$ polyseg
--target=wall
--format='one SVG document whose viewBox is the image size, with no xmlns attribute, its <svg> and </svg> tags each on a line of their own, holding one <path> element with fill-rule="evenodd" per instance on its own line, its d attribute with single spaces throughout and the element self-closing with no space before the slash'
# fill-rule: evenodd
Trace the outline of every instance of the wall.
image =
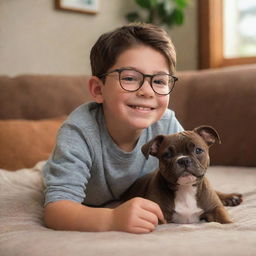
<svg viewBox="0 0 256 256">
<path fill-rule="evenodd" d="M 100 0 L 100 7 L 98 15 L 91 15 L 55 10 L 53 0 L 0 0 L 0 74 L 10 75 L 10 76 L 27 73 L 50 74 L 90 74 L 89 51 L 98 36 L 103 33 L 126 23 L 124 15 L 134 8 L 133 0 Z M 197 35 L 196 2 L 192 0 L 190 7 L 186 11 L 186 21 L 183 26 L 172 29 L 170 33 L 176 46 L 178 57 L 178 70 L 193 69 L 197 69 Z"/>
</svg>

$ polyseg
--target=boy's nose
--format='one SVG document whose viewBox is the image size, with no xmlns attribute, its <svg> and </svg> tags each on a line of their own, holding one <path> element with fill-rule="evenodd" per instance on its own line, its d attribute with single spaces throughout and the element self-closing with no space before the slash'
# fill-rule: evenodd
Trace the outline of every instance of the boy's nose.
<svg viewBox="0 0 256 256">
<path fill-rule="evenodd" d="M 150 83 L 150 79 L 149 78 L 145 78 L 143 83 L 139 90 L 137 91 L 140 96 L 142 96 L 153 97 L 155 93 L 152 88 Z"/>
</svg>

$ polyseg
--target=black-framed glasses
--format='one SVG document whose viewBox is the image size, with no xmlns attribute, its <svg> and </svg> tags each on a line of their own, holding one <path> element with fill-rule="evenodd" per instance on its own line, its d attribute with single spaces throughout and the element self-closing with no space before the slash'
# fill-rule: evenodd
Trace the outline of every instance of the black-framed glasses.
<svg viewBox="0 0 256 256">
<path fill-rule="evenodd" d="M 153 75 L 145 74 L 134 69 L 130 68 L 119 68 L 121 69 L 116 69 L 101 75 L 98 77 L 101 79 L 112 73 L 117 72 L 118 72 L 120 85 L 125 91 L 133 92 L 139 90 L 142 86 L 146 77 L 150 77 L 150 85 L 153 90 L 156 94 L 163 95 L 167 95 L 171 93 L 178 78 L 172 75 L 164 73 L 156 74 Z"/>
</svg>

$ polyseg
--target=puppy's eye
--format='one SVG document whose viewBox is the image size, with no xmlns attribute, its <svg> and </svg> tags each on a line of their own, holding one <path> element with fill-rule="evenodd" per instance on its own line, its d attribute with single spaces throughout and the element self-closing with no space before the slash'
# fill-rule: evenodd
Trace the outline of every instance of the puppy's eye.
<svg viewBox="0 0 256 256">
<path fill-rule="evenodd" d="M 204 152 L 204 150 L 200 148 L 196 148 L 195 151 L 196 154 L 200 154 Z"/>
<path fill-rule="evenodd" d="M 170 159 L 172 156 L 172 152 L 169 150 L 165 152 L 162 156 L 164 159 Z"/>
</svg>

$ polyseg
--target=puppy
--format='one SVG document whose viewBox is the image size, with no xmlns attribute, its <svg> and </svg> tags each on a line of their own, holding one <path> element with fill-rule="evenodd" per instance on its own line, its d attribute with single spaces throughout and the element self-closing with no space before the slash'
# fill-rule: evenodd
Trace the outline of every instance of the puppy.
<svg viewBox="0 0 256 256">
<path fill-rule="evenodd" d="M 167 222 L 182 223 L 196 223 L 203 219 L 210 222 L 214 221 L 221 223 L 232 223 L 232 220 L 223 205 L 234 206 L 240 204 L 242 200 L 241 194 L 231 193 L 233 194 L 225 194 L 214 191 L 205 175 L 210 162 L 209 153 L 209 147 L 216 142 L 220 143 L 220 139 L 216 130 L 209 126 L 200 126 L 191 131 L 186 131 L 166 136 L 162 135 L 157 136 L 142 147 L 142 151 L 147 160 L 150 155 L 159 158 L 159 169 L 138 179 L 124 194 L 122 200 L 128 200 L 134 197 L 142 197 L 156 202 L 161 208 Z"/>
</svg>

